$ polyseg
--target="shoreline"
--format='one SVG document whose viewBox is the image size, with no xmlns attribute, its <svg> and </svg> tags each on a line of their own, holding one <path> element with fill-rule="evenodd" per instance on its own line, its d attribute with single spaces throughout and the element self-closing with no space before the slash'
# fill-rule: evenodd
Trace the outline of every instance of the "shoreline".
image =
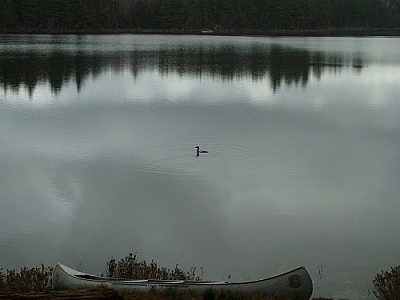
<svg viewBox="0 0 400 300">
<path fill-rule="evenodd" d="M 269 295 L 260 293 L 250 294 L 230 293 L 218 292 L 212 297 L 208 297 L 203 293 L 195 293 L 188 291 L 170 290 L 142 292 L 134 292 L 130 293 L 118 292 L 111 288 L 98 288 L 96 289 L 66 290 L 54 290 L 42 292 L 20 292 L 0 291 L 0 299 L 8 300 L 15 299 L 33 300 L 42 299 L 54 300 L 57 299 L 95 300 L 93 299 L 102 300 L 173 300 L 177 299 L 186 300 L 200 300 L 209 299 L 216 300 L 220 299 L 231 300 L 236 300 L 240 299 L 247 300 L 294 300 L 298 297 L 294 297 L 275 295 Z M 310 300 L 333 300 L 333 298 L 311 297 Z"/>
<path fill-rule="evenodd" d="M 255 36 L 278 37 L 282 36 L 315 37 L 337 37 L 341 36 L 358 37 L 370 37 L 374 36 L 395 37 L 400 37 L 400 28 L 331 28 L 320 30 L 277 30 L 271 29 L 261 30 L 257 29 L 251 30 L 220 30 L 198 29 L 187 30 L 183 29 L 138 29 L 140 28 L 132 29 L 93 29 L 75 30 L 53 29 L 34 29 L 21 28 L 17 29 L 0 29 L 0 34 L 39 34 L 50 35 L 54 34 L 85 35 L 129 34 L 152 34 L 175 35 L 204 35 L 227 36 Z"/>
</svg>

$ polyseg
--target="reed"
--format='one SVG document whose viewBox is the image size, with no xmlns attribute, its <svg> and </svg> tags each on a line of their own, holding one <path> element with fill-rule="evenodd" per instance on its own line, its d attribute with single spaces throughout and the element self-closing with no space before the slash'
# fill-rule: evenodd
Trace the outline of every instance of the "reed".
<svg viewBox="0 0 400 300">
<path fill-rule="evenodd" d="M 159 266 L 153 259 L 149 264 L 145 260 L 141 261 L 137 260 L 137 253 L 133 254 L 131 253 L 127 256 L 117 261 L 112 257 L 107 263 L 106 276 L 117 278 L 140 279 L 176 280 L 188 280 L 197 281 L 201 278 L 195 275 L 196 268 L 192 268 L 188 271 L 181 270 L 177 264 L 174 269 L 170 269 Z M 0 267 L 0 290 L 18 292 L 28 292 L 33 291 L 41 292 L 50 290 L 54 287 L 52 286 L 53 267 L 45 267 L 42 263 L 40 267 L 29 268 L 25 266 L 19 270 L 15 269 L 5 270 Z"/>
<path fill-rule="evenodd" d="M 140 262 L 137 258 L 137 253 L 133 254 L 131 253 L 127 256 L 117 261 L 112 257 L 107 263 L 106 273 L 106 277 L 118 278 L 139 279 L 146 279 L 169 280 L 184 280 L 199 281 L 201 277 L 196 276 L 195 272 L 196 268 L 191 267 L 190 271 L 185 271 L 179 268 L 177 263 L 174 269 L 169 269 L 165 267 L 159 266 L 153 259 L 149 264 L 144 260 Z"/>
<path fill-rule="evenodd" d="M 41 291 L 47 291 L 52 289 L 52 281 L 53 267 L 45 267 L 42 263 L 40 267 L 36 267 L 32 268 L 22 267 L 19 272 L 15 269 L 7 270 L 4 274 L 2 269 L 0 269 L 0 289 L 2 290 L 18 292 Z"/>
</svg>

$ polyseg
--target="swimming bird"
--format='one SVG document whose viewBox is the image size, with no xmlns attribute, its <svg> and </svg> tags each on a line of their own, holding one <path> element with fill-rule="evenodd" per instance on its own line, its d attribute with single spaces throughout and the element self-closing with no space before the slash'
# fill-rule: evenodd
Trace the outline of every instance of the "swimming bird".
<svg viewBox="0 0 400 300">
<path fill-rule="evenodd" d="M 201 152 L 199 147 L 199 146 L 194 147 L 197 149 L 197 153 L 196 156 L 199 156 L 200 154 L 201 153 L 208 153 L 208 151 L 206 150 L 201 150 Z"/>
</svg>

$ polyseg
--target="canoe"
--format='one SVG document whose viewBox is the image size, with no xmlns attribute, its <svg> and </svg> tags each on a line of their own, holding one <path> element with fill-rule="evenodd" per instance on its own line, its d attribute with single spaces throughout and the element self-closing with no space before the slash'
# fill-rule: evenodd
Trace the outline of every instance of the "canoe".
<svg viewBox="0 0 400 300">
<path fill-rule="evenodd" d="M 62 264 L 58 263 L 55 268 L 53 274 L 53 284 L 55 289 L 60 290 L 71 290 L 106 287 L 107 288 L 112 288 L 118 291 L 145 291 L 163 289 L 169 288 L 183 290 L 193 290 L 198 292 L 202 292 L 212 289 L 216 291 L 228 291 L 244 293 L 252 293 L 259 292 L 272 295 L 287 296 L 297 296 L 306 299 L 310 299 L 313 289 L 313 285 L 310 275 L 305 267 L 300 267 L 279 275 L 267 278 L 251 281 L 228 282 L 222 281 L 196 281 L 174 280 L 154 280 L 148 279 L 138 280 L 115 278 L 101 277 L 81 272 L 70 268 Z"/>
</svg>

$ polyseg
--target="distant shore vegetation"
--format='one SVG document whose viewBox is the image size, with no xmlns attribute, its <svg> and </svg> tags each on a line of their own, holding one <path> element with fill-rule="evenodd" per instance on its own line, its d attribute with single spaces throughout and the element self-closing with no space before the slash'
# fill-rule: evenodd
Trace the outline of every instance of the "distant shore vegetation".
<svg viewBox="0 0 400 300">
<path fill-rule="evenodd" d="M 209 33 L 233 33 L 237 32 L 246 33 L 302 32 L 319 31 L 339 32 L 343 30 L 395 29 L 400 28 L 400 0 L 245 0 L 1 0 L 0 5 L 0 32 L 78 33 L 127 32 L 139 33 L 143 31 L 150 33 L 155 32 L 184 33 L 198 32 Z"/>
</svg>

